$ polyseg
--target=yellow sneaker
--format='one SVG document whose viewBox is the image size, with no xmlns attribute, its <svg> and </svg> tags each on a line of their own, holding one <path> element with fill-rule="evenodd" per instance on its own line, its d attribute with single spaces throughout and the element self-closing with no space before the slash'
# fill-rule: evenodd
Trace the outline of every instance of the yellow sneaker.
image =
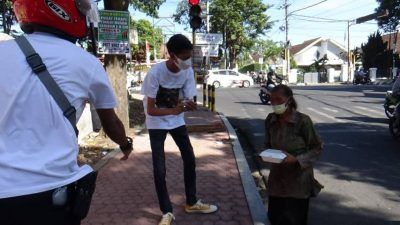
<svg viewBox="0 0 400 225">
<path fill-rule="evenodd" d="M 212 213 L 216 212 L 218 209 L 218 207 L 214 205 L 202 203 L 201 200 L 198 200 L 197 203 L 191 206 L 187 205 L 185 205 L 185 211 L 188 213 L 201 213 L 205 214 Z"/>
<path fill-rule="evenodd" d="M 158 225 L 171 225 L 173 220 L 175 219 L 175 218 L 172 213 L 166 213 L 168 214 L 164 214 L 161 219 Z"/>
</svg>

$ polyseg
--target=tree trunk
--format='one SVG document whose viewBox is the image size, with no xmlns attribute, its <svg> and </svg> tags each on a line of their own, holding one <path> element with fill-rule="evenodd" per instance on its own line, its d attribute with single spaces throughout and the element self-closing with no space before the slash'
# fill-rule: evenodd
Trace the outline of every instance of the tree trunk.
<svg viewBox="0 0 400 225">
<path fill-rule="evenodd" d="M 129 107 L 128 103 L 126 86 L 127 80 L 127 70 L 126 66 L 127 64 L 127 60 L 125 55 L 105 55 L 104 65 L 110 80 L 115 92 L 118 102 L 118 106 L 116 112 L 118 116 L 124 125 L 127 130 L 129 127 Z M 105 0 L 104 2 L 105 10 L 128 11 L 129 1 L 125 0 Z"/>
</svg>

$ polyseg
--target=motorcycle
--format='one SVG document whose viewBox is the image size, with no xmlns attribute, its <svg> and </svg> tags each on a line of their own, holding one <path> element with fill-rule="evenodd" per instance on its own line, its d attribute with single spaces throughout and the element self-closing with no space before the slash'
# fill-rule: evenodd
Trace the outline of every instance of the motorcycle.
<svg viewBox="0 0 400 225">
<path fill-rule="evenodd" d="M 400 119 L 398 114 L 396 112 L 393 117 L 389 119 L 389 128 L 390 132 L 394 139 L 400 141 Z M 398 104 L 397 107 L 400 107 L 400 104 Z"/>
<path fill-rule="evenodd" d="M 394 117 L 395 112 L 396 108 L 396 106 L 399 102 L 399 99 L 393 96 L 392 91 L 387 91 L 384 105 L 385 113 L 386 115 L 389 119 Z"/>
<path fill-rule="evenodd" d="M 269 82 L 266 84 L 261 85 L 261 87 L 259 95 L 261 102 L 266 105 L 270 103 L 271 93 L 270 94 L 271 90 L 277 85 L 273 82 Z"/>
<path fill-rule="evenodd" d="M 371 82 L 371 80 L 368 74 L 368 73 L 360 71 L 358 71 L 355 75 L 353 82 L 353 84 L 357 85 L 358 84 L 370 84 Z"/>
</svg>

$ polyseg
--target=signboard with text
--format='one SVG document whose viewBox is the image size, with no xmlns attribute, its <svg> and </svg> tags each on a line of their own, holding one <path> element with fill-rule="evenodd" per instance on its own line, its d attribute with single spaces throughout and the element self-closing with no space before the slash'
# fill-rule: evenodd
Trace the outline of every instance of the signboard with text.
<svg viewBox="0 0 400 225">
<path fill-rule="evenodd" d="M 223 43 L 223 35 L 218 33 L 196 33 L 195 36 L 196 39 L 195 44 L 198 45 L 222 45 Z M 192 34 L 188 34 L 190 33 L 184 35 L 193 43 L 192 36 Z"/>
<path fill-rule="evenodd" d="M 130 17 L 128 12 L 104 10 L 100 10 L 100 20 L 98 30 L 98 54 L 130 54 L 130 37 L 129 39 L 130 31 Z"/>
</svg>

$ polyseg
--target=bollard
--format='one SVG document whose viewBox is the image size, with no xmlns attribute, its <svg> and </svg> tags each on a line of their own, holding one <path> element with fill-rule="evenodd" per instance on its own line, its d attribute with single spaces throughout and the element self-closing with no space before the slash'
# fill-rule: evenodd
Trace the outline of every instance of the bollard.
<svg viewBox="0 0 400 225">
<path fill-rule="evenodd" d="M 208 98 L 208 109 L 212 110 L 211 109 L 211 85 L 209 85 L 207 86 L 207 90 L 208 94 L 207 92 L 208 96 L 207 94 Z"/>
<path fill-rule="evenodd" d="M 216 111 L 216 105 L 215 107 L 216 97 L 216 90 L 214 84 L 212 87 L 212 104 L 211 111 L 214 112 Z"/>
<path fill-rule="evenodd" d="M 207 105 L 207 95 L 206 91 L 207 87 L 207 84 L 203 83 L 203 107 L 206 107 Z"/>
</svg>

